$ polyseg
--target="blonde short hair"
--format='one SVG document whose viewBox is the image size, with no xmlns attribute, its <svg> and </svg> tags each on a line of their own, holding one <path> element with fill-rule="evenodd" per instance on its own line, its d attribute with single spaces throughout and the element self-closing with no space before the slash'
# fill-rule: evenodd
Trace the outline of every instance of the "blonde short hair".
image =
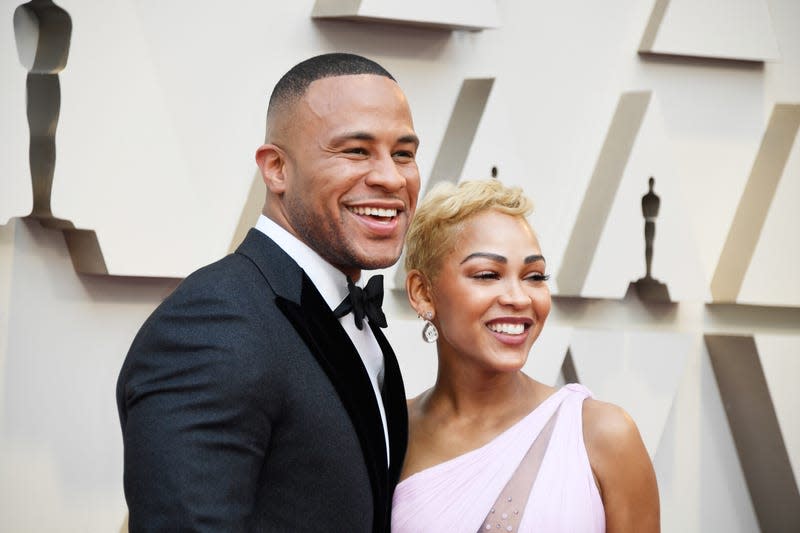
<svg viewBox="0 0 800 533">
<path fill-rule="evenodd" d="M 419 205 L 406 237 L 406 251 L 405 266 L 407 271 L 418 270 L 430 278 L 435 277 L 441 265 L 441 261 L 454 247 L 464 221 L 487 210 L 496 210 L 503 213 L 524 218 L 532 212 L 533 208 L 532 202 L 519 187 L 509 187 L 495 179 L 487 180 L 465 181 L 455 185 L 451 183 L 440 183 L 433 188 Z"/>
</svg>

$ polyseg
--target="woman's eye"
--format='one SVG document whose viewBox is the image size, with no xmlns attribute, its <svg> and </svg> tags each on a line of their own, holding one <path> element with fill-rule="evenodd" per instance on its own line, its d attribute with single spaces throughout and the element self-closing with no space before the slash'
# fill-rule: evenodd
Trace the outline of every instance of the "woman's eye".
<svg viewBox="0 0 800 533">
<path fill-rule="evenodd" d="M 526 278 L 526 279 L 537 282 L 540 282 L 549 280 L 550 276 L 549 274 L 538 273 L 534 273 Z"/>
<path fill-rule="evenodd" d="M 475 279 L 487 280 L 492 279 L 498 279 L 499 275 L 495 272 L 481 272 L 474 274 L 472 277 Z"/>
</svg>

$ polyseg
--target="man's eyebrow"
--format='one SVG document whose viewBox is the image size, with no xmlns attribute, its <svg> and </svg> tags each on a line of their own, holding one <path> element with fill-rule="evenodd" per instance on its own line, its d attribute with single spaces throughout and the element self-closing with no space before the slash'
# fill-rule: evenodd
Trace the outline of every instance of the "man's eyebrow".
<svg viewBox="0 0 800 533">
<path fill-rule="evenodd" d="M 331 144 L 336 145 L 342 144 L 352 140 L 370 141 L 371 142 L 376 140 L 376 136 L 371 133 L 363 131 L 352 131 L 343 133 L 333 138 Z M 411 143 L 418 147 L 420 142 L 417 135 L 413 134 L 409 134 L 401 136 L 397 139 L 396 143 Z"/>
<path fill-rule="evenodd" d="M 463 264 L 468 261 L 475 258 L 485 258 L 497 262 L 506 264 L 508 262 L 507 258 L 501 255 L 492 253 L 482 252 L 474 252 L 462 260 L 460 264 Z"/>
<path fill-rule="evenodd" d="M 409 134 L 407 135 L 402 136 L 396 141 L 399 143 L 410 143 L 416 145 L 414 146 L 419 146 L 420 142 L 418 136 L 414 134 Z"/>
<path fill-rule="evenodd" d="M 332 144 L 336 145 L 344 143 L 351 140 L 356 140 L 373 141 L 377 138 L 372 134 L 367 132 L 359 131 L 354 131 L 352 132 L 346 132 L 332 139 Z"/>
<path fill-rule="evenodd" d="M 546 262 L 544 256 L 539 254 L 535 255 L 532 255 L 528 256 L 523 260 L 524 264 L 535 263 L 533 262 L 541 261 Z"/>
</svg>

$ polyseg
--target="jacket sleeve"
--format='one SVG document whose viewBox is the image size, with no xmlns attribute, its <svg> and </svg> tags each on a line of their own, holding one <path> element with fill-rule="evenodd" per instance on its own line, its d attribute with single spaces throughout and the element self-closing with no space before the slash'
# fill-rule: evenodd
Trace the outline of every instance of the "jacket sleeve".
<svg viewBox="0 0 800 533">
<path fill-rule="evenodd" d="M 219 291 L 212 291 L 202 298 L 170 297 L 147 321 L 132 344 L 117 385 L 117 399 L 124 441 L 124 486 L 130 514 L 129 531 L 244 531 L 256 497 L 259 472 L 270 440 L 271 428 L 270 418 L 264 407 L 267 392 L 262 379 L 263 373 L 256 363 L 263 360 L 268 345 L 260 334 L 257 313 Z"/>
</svg>

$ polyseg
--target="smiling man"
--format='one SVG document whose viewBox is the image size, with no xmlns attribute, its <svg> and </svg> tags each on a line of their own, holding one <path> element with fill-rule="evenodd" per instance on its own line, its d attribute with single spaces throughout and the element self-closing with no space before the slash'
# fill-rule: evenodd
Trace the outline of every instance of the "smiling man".
<svg viewBox="0 0 800 533">
<path fill-rule="evenodd" d="M 125 487 L 132 531 L 182 530 L 203 531 L 388 531 L 392 494 L 401 469 L 408 439 L 405 394 L 395 355 L 379 328 L 386 324 L 379 306 L 382 295 L 374 277 L 364 290 L 356 285 L 362 270 L 388 267 L 397 261 L 416 205 L 420 182 L 415 156 L 418 144 L 406 98 L 392 76 L 377 63 L 351 54 L 324 54 L 295 65 L 276 85 L 268 105 L 266 141 L 255 156 L 268 190 L 262 216 L 235 253 L 190 275 L 147 321 L 134 341 L 119 378 L 117 396 L 125 446 Z"/>
</svg>

